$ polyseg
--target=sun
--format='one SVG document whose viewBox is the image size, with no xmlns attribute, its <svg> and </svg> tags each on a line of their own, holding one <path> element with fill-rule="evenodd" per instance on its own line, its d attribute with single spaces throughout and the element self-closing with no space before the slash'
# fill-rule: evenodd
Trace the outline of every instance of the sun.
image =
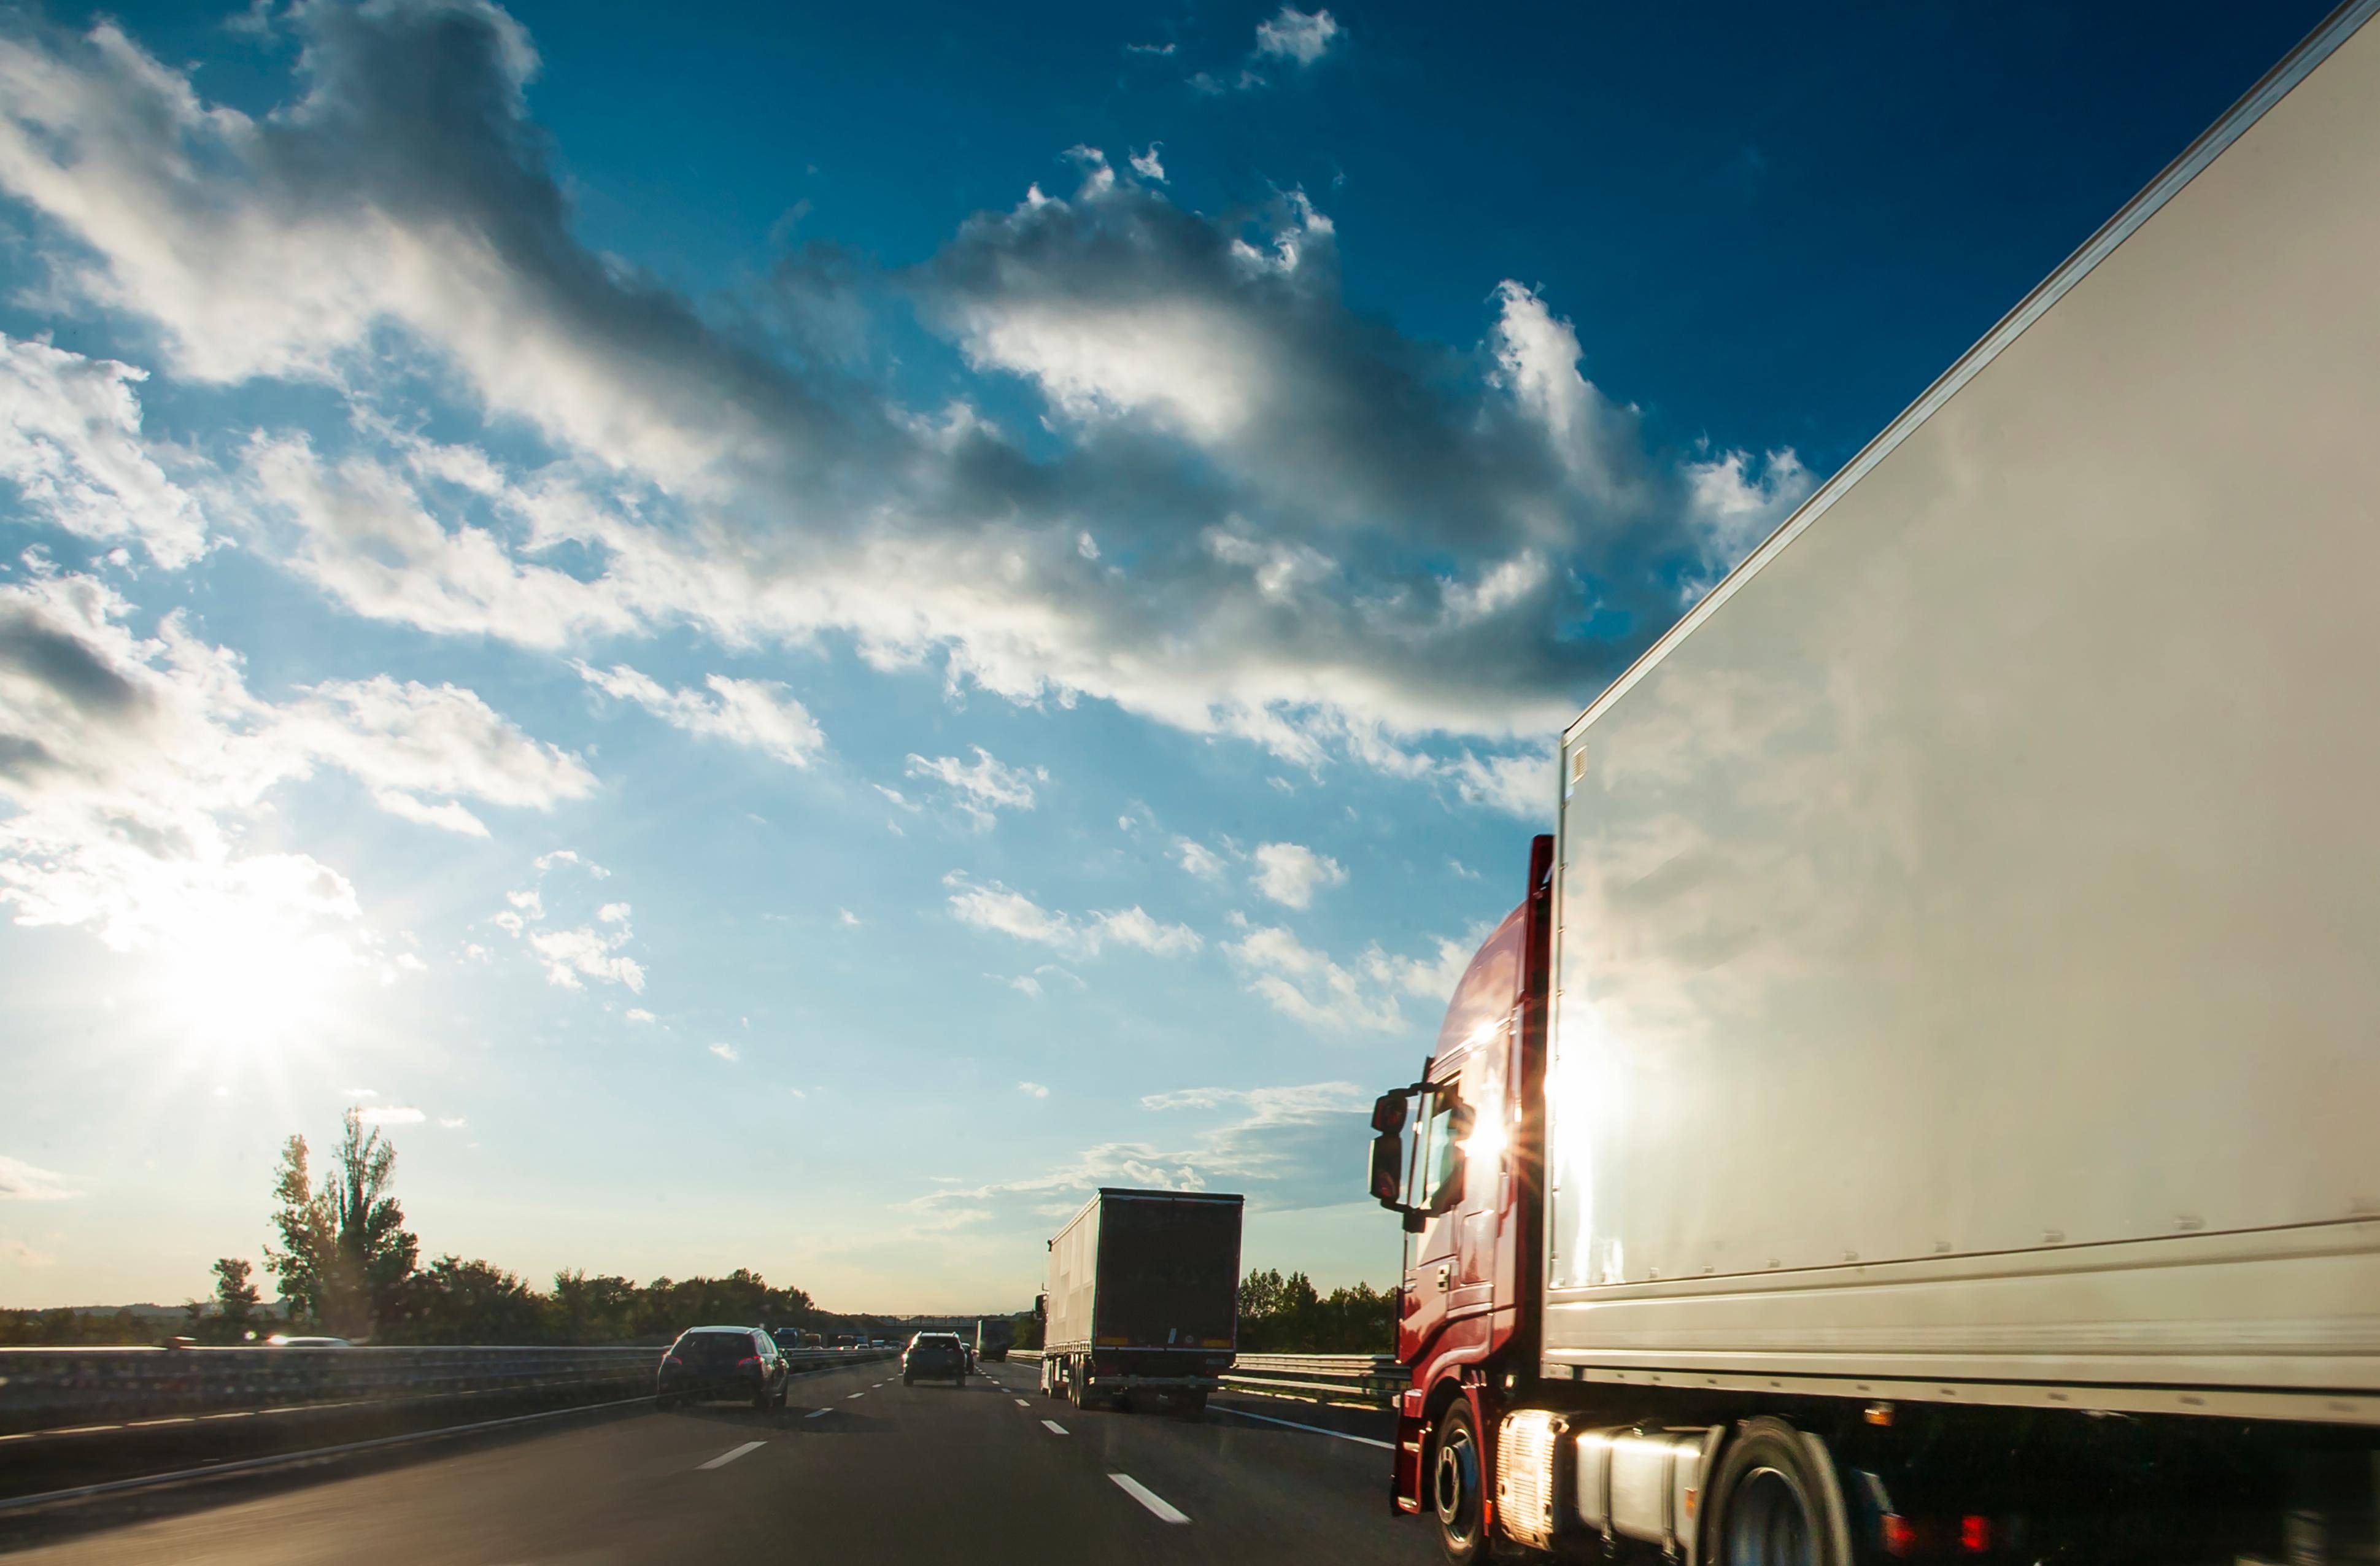
<svg viewBox="0 0 2380 1566">
<path fill-rule="evenodd" d="M 195 1051 L 227 1064 L 260 1050 L 280 1052 L 319 1038 L 323 1029 L 333 1024 L 363 964 L 349 940 L 282 910 L 229 899 L 212 903 L 202 916 L 176 919 L 161 941 L 154 999 L 171 1024 Z"/>
</svg>

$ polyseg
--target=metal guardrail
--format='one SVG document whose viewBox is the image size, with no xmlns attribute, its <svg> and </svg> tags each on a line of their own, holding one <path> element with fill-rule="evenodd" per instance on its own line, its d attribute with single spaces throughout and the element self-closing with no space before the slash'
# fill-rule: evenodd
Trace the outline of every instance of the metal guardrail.
<svg viewBox="0 0 2380 1566">
<path fill-rule="evenodd" d="M 1394 1357 L 1386 1355 L 1241 1354 L 1221 1378 L 1226 1388 L 1236 1391 L 1376 1407 L 1389 1407 L 1407 1378 L 1405 1370 Z M 1042 1356 L 1039 1351 L 1011 1350 L 1011 1359 L 1038 1363 Z"/>
<path fill-rule="evenodd" d="M 0 1433 L 9 1434 L 213 1414 L 401 1402 L 481 1394 L 650 1388 L 662 1346 L 434 1346 L 310 1348 L 243 1346 L 215 1348 L 63 1347 L 0 1349 Z M 785 1352 L 795 1371 L 879 1360 L 888 1355 L 880 1350 L 797 1350 Z"/>
</svg>

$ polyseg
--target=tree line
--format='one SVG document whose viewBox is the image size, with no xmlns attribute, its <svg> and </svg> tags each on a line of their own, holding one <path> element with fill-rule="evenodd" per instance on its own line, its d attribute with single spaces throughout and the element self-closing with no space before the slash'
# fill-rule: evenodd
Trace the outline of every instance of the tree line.
<svg viewBox="0 0 2380 1566">
<path fill-rule="evenodd" d="M 1395 1352 L 1395 1293 L 1363 1283 L 1336 1288 L 1323 1297 L 1302 1270 L 1287 1274 L 1269 1269 L 1250 1271 L 1240 1286 L 1238 1307 L 1239 1350 L 1244 1353 L 1389 1354 Z"/>
<path fill-rule="evenodd" d="M 544 1290 L 488 1261 L 443 1254 L 426 1264 L 393 1190 L 396 1155 L 392 1141 L 350 1109 L 319 1178 L 305 1137 L 288 1137 L 275 1173 L 271 1225 L 279 1244 L 265 1246 L 264 1268 L 276 1281 L 284 1312 L 268 1314 L 249 1259 L 218 1258 L 211 1300 L 188 1302 L 181 1318 L 50 1311 L 0 1311 L 0 1344 L 141 1343 L 185 1338 L 203 1343 L 236 1343 L 273 1331 L 324 1334 L 378 1344 L 507 1343 L 592 1344 L 668 1340 L 693 1323 L 742 1323 L 836 1335 L 894 1336 L 917 1319 L 825 1312 L 801 1289 L 774 1286 L 746 1268 L 721 1278 L 659 1279 L 641 1284 L 622 1276 L 560 1271 Z M 1250 1270 L 1238 1291 L 1239 1348 L 1248 1353 L 1390 1353 L 1394 1349 L 1394 1294 L 1360 1283 L 1321 1295 L 1305 1272 Z M 1015 1317 L 1017 1348 L 1039 1347 L 1041 1321 L 1028 1311 Z"/>
<path fill-rule="evenodd" d="M 53 1310 L 0 1312 L 0 1344 L 159 1343 L 179 1338 L 204 1343 L 237 1343 L 275 1331 L 328 1335 L 380 1344 L 526 1343 L 580 1344 L 668 1341 L 688 1325 L 717 1321 L 820 1332 L 829 1342 L 840 1332 L 889 1337 L 908 1319 L 824 1311 L 802 1289 L 774 1286 L 747 1268 L 720 1278 L 657 1279 L 642 1284 L 622 1276 L 560 1271 L 545 1290 L 491 1262 L 445 1254 L 422 1264 L 419 1245 L 393 1191 L 397 1153 L 389 1138 L 351 1109 L 319 1172 L 307 1138 L 292 1135 L 284 1146 L 273 1185 L 272 1243 L 264 1248 L 263 1268 L 275 1280 L 284 1308 L 269 1311 L 248 1258 L 218 1258 L 212 1298 L 188 1302 L 180 1317 Z"/>
</svg>

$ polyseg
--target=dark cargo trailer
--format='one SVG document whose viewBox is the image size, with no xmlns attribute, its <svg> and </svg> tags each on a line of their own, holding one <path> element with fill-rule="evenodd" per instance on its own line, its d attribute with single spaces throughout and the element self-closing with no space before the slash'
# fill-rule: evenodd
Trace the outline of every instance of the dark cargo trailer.
<svg viewBox="0 0 2380 1566">
<path fill-rule="evenodd" d="M 1042 1379 L 1043 1392 L 1084 1405 L 1127 1406 L 1137 1394 L 1161 1398 L 1181 1412 L 1196 1414 L 1232 1362 L 1235 1347 L 1243 1196 L 1104 1188 L 1050 1240 Z"/>
</svg>

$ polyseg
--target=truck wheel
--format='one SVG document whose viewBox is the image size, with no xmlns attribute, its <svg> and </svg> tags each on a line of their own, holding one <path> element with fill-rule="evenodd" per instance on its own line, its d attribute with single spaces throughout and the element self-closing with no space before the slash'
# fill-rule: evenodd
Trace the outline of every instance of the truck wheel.
<svg viewBox="0 0 2380 1566">
<path fill-rule="evenodd" d="M 1852 1559 L 1844 1510 L 1830 1459 L 1818 1438 L 1797 1430 L 1781 1419 L 1765 1416 L 1744 1422 L 1727 1449 L 1710 1486 L 1704 1559 L 1713 1566 L 1850 1566 Z"/>
<path fill-rule="evenodd" d="M 1439 1417 L 1432 1445 L 1436 1455 L 1429 1476 L 1429 1498 L 1438 1520 L 1442 1552 L 1456 1566 L 1474 1566 L 1489 1559 L 1491 1543 L 1484 1524 L 1482 1451 L 1467 1400 L 1458 1397 Z"/>
</svg>

